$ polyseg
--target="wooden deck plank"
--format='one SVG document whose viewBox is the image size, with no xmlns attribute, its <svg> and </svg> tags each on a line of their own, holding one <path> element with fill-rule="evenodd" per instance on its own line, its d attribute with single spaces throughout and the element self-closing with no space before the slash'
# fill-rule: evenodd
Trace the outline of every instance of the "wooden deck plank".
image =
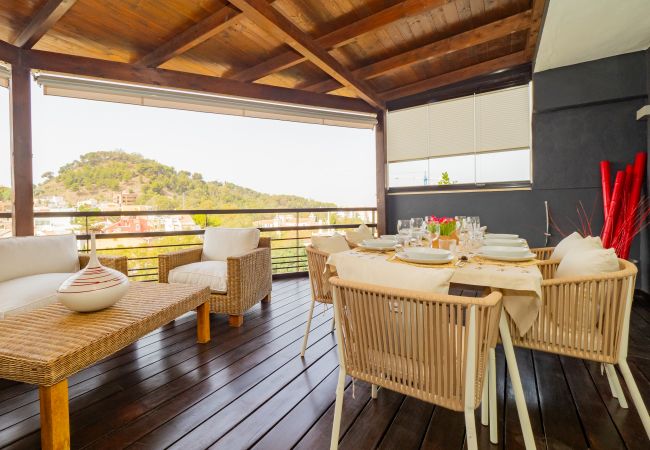
<svg viewBox="0 0 650 450">
<path fill-rule="evenodd" d="M 213 342 L 200 346 L 196 345 L 195 314 L 187 314 L 70 379 L 72 448 L 103 449 L 180 447 L 193 448 L 322 449 L 329 448 L 338 369 L 334 336 L 330 332 L 331 309 L 314 317 L 311 339 L 304 362 L 299 355 L 310 295 L 308 279 L 275 281 L 272 305 L 257 305 L 248 312 L 242 329 L 228 328 L 226 316 L 211 316 Z M 517 358 L 538 448 L 646 449 L 649 444 L 637 413 L 624 386 L 631 407 L 625 411 L 611 395 L 606 377 L 601 376 L 598 364 L 518 349 Z M 466 449 L 463 413 L 452 412 L 381 388 L 378 400 L 370 400 L 370 385 L 357 380 L 352 398 L 352 379 L 347 379 L 341 428 L 341 448 Z M 0 384 L 0 448 L 31 449 L 40 445 L 37 391 L 33 386 L 2 380 Z M 489 430 L 476 421 L 480 449 L 523 449 L 521 434 L 503 353 L 497 348 L 497 387 L 499 444 L 489 444 Z M 650 308 L 642 302 L 635 302 L 632 316 L 629 363 L 643 397 L 650 398 Z"/>
</svg>

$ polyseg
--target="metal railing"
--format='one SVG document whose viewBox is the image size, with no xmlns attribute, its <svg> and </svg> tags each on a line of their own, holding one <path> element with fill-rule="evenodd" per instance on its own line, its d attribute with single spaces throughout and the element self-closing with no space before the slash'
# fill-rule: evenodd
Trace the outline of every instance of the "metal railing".
<svg viewBox="0 0 650 450">
<path fill-rule="evenodd" d="M 52 219 L 68 219 L 79 241 L 81 251 L 88 251 L 90 246 L 90 232 L 100 224 L 112 226 L 127 218 L 148 217 L 147 227 L 160 228 L 161 219 L 182 216 L 192 216 L 192 221 L 185 226 L 196 229 L 163 230 L 100 232 L 96 234 L 99 254 L 119 254 L 128 256 L 129 277 L 143 281 L 156 281 L 158 274 L 158 255 L 171 251 L 201 246 L 202 242 L 200 238 L 206 226 L 257 226 L 262 236 L 271 237 L 272 266 L 274 275 L 301 273 L 307 270 L 305 247 L 313 232 L 330 232 L 358 227 L 361 222 L 371 227 L 376 227 L 376 207 L 326 208 L 301 208 L 213 209 L 122 211 L 38 211 L 34 213 L 37 234 L 44 234 L 42 222 Z M 0 213 L 0 219 L 11 219 L 11 213 Z"/>
</svg>

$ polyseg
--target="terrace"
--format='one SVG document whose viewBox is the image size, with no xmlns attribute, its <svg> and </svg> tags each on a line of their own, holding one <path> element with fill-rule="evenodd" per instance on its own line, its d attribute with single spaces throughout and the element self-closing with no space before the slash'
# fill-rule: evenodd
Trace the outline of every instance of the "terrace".
<svg viewBox="0 0 650 450">
<path fill-rule="evenodd" d="M 77 239 L 72 258 L 77 266 L 91 255 L 91 233 L 100 223 L 105 232 L 96 236 L 101 262 L 127 274 L 132 290 L 113 307 L 91 314 L 72 313 L 60 304 L 45 304 L 15 315 L 0 313 L 0 448 L 336 448 L 580 448 L 648 448 L 650 419 L 642 404 L 650 404 L 650 249 L 648 231 L 648 150 L 650 146 L 650 9 L 646 1 L 478 0 L 220 0 L 164 1 L 34 0 L 0 4 L 0 83 L 10 94 L 11 206 L 0 215 L 0 283 L 0 306 L 13 300 L 1 288 L 28 263 L 15 262 L 1 246 L 14 238 L 57 233 L 67 226 Z M 124 190 L 110 210 L 88 211 L 80 207 L 45 208 L 35 202 L 32 98 L 35 79 L 45 95 L 93 101 L 371 130 L 375 137 L 376 204 L 350 207 L 187 209 L 128 208 L 135 196 Z M 440 272 L 415 261 L 373 251 L 319 252 L 315 235 L 349 232 L 347 246 L 365 223 L 373 236 L 401 233 L 406 219 L 432 216 L 460 216 L 455 236 L 425 242 L 411 219 L 404 247 L 441 246 L 455 238 L 443 291 L 429 287 Z M 233 291 L 171 283 L 170 270 L 205 261 L 214 224 L 235 224 L 257 233 L 249 264 L 238 253 L 228 256 L 228 278 L 253 302 L 241 311 L 215 306 L 217 301 L 232 302 Z M 616 268 L 562 275 L 562 259 L 551 249 L 573 231 L 598 236 L 598 250 L 613 256 Z M 485 238 L 474 216 L 493 233 L 517 233 L 533 256 L 525 262 L 484 258 L 478 246 Z M 435 222 L 424 237 L 443 233 Z M 315 173 L 313 183 L 331 182 Z M 323 157 L 305 149 L 305 158 Z"/>
</svg>

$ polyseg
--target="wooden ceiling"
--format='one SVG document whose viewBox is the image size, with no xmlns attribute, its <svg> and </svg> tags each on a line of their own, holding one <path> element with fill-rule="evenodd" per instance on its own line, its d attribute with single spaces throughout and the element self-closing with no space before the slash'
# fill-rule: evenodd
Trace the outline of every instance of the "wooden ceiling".
<svg viewBox="0 0 650 450">
<path fill-rule="evenodd" d="M 133 73 L 151 73 L 150 68 L 164 74 L 181 73 L 200 75 L 201 80 L 216 78 L 228 80 L 227 86 L 249 86 L 253 92 L 285 92 L 287 87 L 317 99 L 337 96 L 358 97 L 376 109 L 384 109 L 386 102 L 529 63 L 534 56 L 545 0 L 104 0 L 13 0 L 0 2 L 0 40 L 51 59 L 53 53 L 118 62 L 109 67 L 131 66 Z M 274 90 L 263 86 L 285 88 Z"/>
</svg>

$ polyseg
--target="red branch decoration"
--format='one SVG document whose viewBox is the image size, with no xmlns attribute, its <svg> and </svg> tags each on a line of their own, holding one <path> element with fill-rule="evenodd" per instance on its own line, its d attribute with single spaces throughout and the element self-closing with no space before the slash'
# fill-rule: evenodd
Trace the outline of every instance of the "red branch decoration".
<svg viewBox="0 0 650 450">
<path fill-rule="evenodd" d="M 604 248 L 614 248 L 618 256 L 625 259 L 629 257 L 630 247 L 635 236 L 650 223 L 650 202 L 647 198 L 641 199 L 641 192 L 645 176 L 647 157 L 647 152 L 638 152 L 633 165 L 627 165 L 625 170 L 617 171 L 613 192 L 611 190 L 610 165 L 609 161 L 601 161 L 600 166 L 603 197 L 603 207 L 605 223 L 602 233 L 602 240 Z"/>
</svg>

